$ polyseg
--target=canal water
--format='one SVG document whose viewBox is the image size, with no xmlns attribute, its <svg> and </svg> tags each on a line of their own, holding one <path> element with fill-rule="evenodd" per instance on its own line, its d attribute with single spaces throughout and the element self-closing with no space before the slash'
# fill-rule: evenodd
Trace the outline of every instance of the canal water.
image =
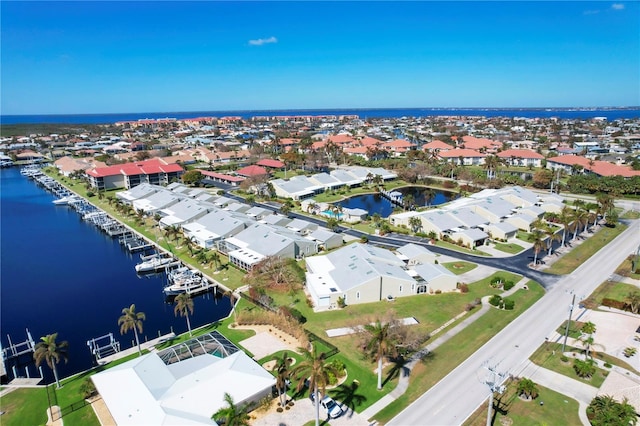
<svg viewBox="0 0 640 426">
<path fill-rule="evenodd" d="M 133 332 L 121 336 L 117 322 L 123 308 L 135 303 L 136 311 L 146 313 L 141 341 L 171 332 L 181 333 L 187 330 L 185 318 L 174 315 L 174 306 L 166 300 L 162 289 L 167 280 L 162 274 L 143 277 L 137 276 L 134 267 L 140 260 L 138 254 L 131 255 L 122 248 L 117 240 L 106 235 L 93 225 L 82 221 L 78 213 L 66 206 L 54 206 L 54 196 L 31 180 L 20 175 L 18 167 L 0 170 L 0 336 L 3 349 L 9 346 L 9 335 L 14 344 L 26 340 L 26 328 L 36 341 L 42 336 L 57 332 L 59 341 L 69 341 L 69 362 L 60 362 L 58 369 L 62 377 L 90 368 L 94 363 L 86 341 L 112 332 L 124 350 L 132 346 Z M 227 316 L 230 311 L 229 299 L 211 294 L 194 297 L 194 313 L 190 320 L 193 328 Z M 18 375 L 25 376 L 25 365 L 18 367 Z M 37 375 L 32 364 L 28 369 L 31 376 Z M 49 368 L 44 364 L 45 377 L 50 378 Z M 23 358 L 24 364 L 30 364 Z M 12 377 L 10 365 L 8 371 Z"/>
<path fill-rule="evenodd" d="M 338 204 L 345 208 L 360 208 L 368 211 L 370 216 L 377 213 L 384 218 L 388 217 L 396 206 L 376 192 L 375 194 L 367 194 L 355 196 L 339 202 Z M 413 197 L 415 205 L 419 207 L 426 206 L 434 206 L 442 204 L 457 198 L 459 194 L 440 190 L 423 187 L 410 186 L 394 190 L 400 192 L 405 196 L 409 194 Z"/>
</svg>

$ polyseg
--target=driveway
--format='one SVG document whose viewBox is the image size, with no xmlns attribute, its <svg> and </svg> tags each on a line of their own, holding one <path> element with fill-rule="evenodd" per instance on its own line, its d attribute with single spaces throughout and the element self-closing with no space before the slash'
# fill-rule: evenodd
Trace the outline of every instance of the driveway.
<svg viewBox="0 0 640 426">
<path fill-rule="evenodd" d="M 276 412 L 274 407 L 267 414 L 258 414 L 258 418 L 250 422 L 254 426 L 300 426 L 310 421 L 315 420 L 315 407 L 309 398 L 304 398 L 296 402 L 290 410 L 286 410 L 281 413 Z M 341 416 L 335 419 L 330 419 L 331 426 L 369 426 L 369 423 L 361 416 L 349 409 Z M 321 425 L 327 418 L 326 413 L 321 407 L 320 412 L 320 417 Z"/>
</svg>

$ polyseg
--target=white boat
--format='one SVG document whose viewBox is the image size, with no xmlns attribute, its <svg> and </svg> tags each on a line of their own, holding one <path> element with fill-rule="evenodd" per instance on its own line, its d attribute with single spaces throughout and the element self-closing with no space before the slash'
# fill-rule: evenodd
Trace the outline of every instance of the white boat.
<svg viewBox="0 0 640 426">
<path fill-rule="evenodd" d="M 58 205 L 65 205 L 81 200 L 81 197 L 78 196 L 74 194 L 64 196 L 53 201 L 53 204 Z"/>
<path fill-rule="evenodd" d="M 214 287 L 214 284 L 211 283 L 199 273 L 193 271 L 185 267 L 169 272 L 169 278 L 170 284 L 164 288 L 163 292 L 167 295 L 177 295 L 183 293 L 191 294 L 205 291 Z"/>
<path fill-rule="evenodd" d="M 138 264 L 135 267 L 136 272 L 140 273 L 157 271 L 163 269 L 167 267 L 179 265 L 180 261 L 172 257 L 156 256 L 155 257 L 149 258 Z"/>
</svg>

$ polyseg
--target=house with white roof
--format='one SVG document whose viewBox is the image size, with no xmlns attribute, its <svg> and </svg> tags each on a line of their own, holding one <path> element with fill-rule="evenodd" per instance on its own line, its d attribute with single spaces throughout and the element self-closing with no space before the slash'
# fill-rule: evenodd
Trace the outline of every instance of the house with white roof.
<svg viewBox="0 0 640 426">
<path fill-rule="evenodd" d="M 186 237 L 193 239 L 198 246 L 209 249 L 214 248 L 219 241 L 237 234 L 243 230 L 250 224 L 255 223 L 251 219 L 222 210 L 214 210 L 201 217 L 193 222 L 183 225 L 182 229 Z"/>
<path fill-rule="evenodd" d="M 416 280 L 410 276 L 406 269 L 403 261 L 387 250 L 366 244 L 354 243 L 323 256 L 315 256 L 306 258 L 306 286 L 315 307 L 321 308 L 336 307 L 338 302 L 338 298 L 342 298 L 348 304 L 355 304 L 379 301 L 388 297 L 399 297 L 417 294 Z"/>
<path fill-rule="evenodd" d="M 133 207 L 137 210 L 141 210 L 148 214 L 153 214 L 158 211 L 169 207 L 181 201 L 184 197 L 179 194 L 176 194 L 170 191 L 162 190 L 152 194 L 147 197 L 137 199 L 132 202 Z"/>
<path fill-rule="evenodd" d="M 159 223 L 160 227 L 166 227 L 176 225 L 182 225 L 193 221 L 205 215 L 214 208 L 213 205 L 208 205 L 189 198 L 186 198 L 166 208 L 159 210 L 158 214 L 162 216 Z"/>
<path fill-rule="evenodd" d="M 144 183 L 137 186 L 127 190 L 116 193 L 116 198 L 122 201 L 127 204 L 131 204 L 135 200 L 147 197 L 161 190 L 161 187 L 153 185 L 146 183 Z"/>
<path fill-rule="evenodd" d="M 418 264 L 413 266 L 413 271 L 415 271 L 417 280 L 416 287 L 416 294 L 443 292 L 449 292 L 457 290 L 457 276 L 439 264 L 429 263 L 425 263 L 423 264 Z"/>
<path fill-rule="evenodd" d="M 485 230 L 489 235 L 492 239 L 504 241 L 516 237 L 518 229 L 518 227 L 510 223 L 505 221 L 488 225 Z"/>
<path fill-rule="evenodd" d="M 244 270 L 251 270 L 253 266 L 268 256 L 274 256 L 293 259 L 318 253 L 318 243 L 285 228 L 259 223 L 255 223 L 236 235 L 228 238 L 221 242 L 218 247 L 220 251 L 229 256 L 229 262 Z"/>
<path fill-rule="evenodd" d="M 342 235 L 328 230 L 321 227 L 319 227 L 314 230 L 306 235 L 306 238 L 316 242 L 319 250 L 330 250 L 342 246 L 344 242 Z"/>
<path fill-rule="evenodd" d="M 91 379 L 117 425 L 218 425 L 211 417 L 214 413 L 225 407 L 224 394 L 228 393 L 239 406 L 255 404 L 262 398 L 270 394 L 276 379 L 242 351 L 238 351 L 223 358 L 207 353 L 167 365 L 157 353 L 153 352 L 95 374 Z"/>
<path fill-rule="evenodd" d="M 419 264 L 434 263 L 437 259 L 438 255 L 424 247 L 413 243 L 409 243 L 405 245 L 396 249 L 396 256 L 407 263 L 407 265 L 411 266 Z"/>
</svg>

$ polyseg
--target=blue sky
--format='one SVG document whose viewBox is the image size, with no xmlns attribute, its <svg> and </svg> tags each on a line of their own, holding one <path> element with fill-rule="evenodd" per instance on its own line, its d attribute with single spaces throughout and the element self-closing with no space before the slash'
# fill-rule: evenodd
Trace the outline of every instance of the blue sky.
<svg viewBox="0 0 640 426">
<path fill-rule="evenodd" d="M 1 114 L 43 114 L 321 108 L 640 106 L 640 6 L 637 2 L 473 1 L 417 2 L 91 2 L 1 2 Z"/>
</svg>

